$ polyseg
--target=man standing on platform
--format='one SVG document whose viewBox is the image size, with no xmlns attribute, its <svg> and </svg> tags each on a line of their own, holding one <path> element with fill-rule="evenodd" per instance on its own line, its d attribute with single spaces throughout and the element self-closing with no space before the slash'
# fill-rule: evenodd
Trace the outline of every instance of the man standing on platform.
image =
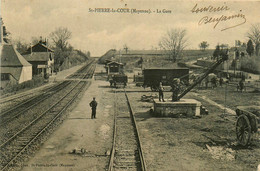
<svg viewBox="0 0 260 171">
<path fill-rule="evenodd" d="M 95 97 L 93 97 L 93 100 L 89 103 L 91 104 L 89 104 L 92 109 L 92 113 L 91 118 L 92 119 L 96 118 L 96 113 L 97 103 L 95 99 Z"/>
<path fill-rule="evenodd" d="M 162 82 L 160 82 L 159 85 L 159 101 L 161 101 L 161 98 L 163 102 L 165 102 L 164 99 L 163 91 L 164 89 L 162 85 Z"/>
</svg>

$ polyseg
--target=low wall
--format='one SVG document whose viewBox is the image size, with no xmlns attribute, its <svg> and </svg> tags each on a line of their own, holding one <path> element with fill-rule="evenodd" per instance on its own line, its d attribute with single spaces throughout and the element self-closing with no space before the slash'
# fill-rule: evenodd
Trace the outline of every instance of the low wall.
<svg viewBox="0 0 260 171">
<path fill-rule="evenodd" d="M 160 102 L 158 99 L 154 99 L 154 113 L 156 116 L 169 117 L 174 117 L 182 115 L 189 117 L 198 116 L 200 115 L 200 111 L 201 103 L 198 101 L 194 99 L 181 99 L 180 101 L 174 102 L 170 101 L 169 99 L 164 102 Z"/>
</svg>

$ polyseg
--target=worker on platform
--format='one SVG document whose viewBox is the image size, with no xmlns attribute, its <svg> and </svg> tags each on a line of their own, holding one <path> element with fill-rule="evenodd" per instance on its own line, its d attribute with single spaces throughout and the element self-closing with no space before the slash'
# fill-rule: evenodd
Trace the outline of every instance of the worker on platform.
<svg viewBox="0 0 260 171">
<path fill-rule="evenodd" d="M 180 79 L 175 78 L 173 81 L 172 88 L 172 93 L 173 91 L 172 97 L 172 101 L 178 101 L 178 96 L 180 92 L 181 88 L 180 83 Z"/>
<path fill-rule="evenodd" d="M 93 100 L 89 103 L 91 104 L 89 104 L 92 109 L 92 113 L 91 118 L 92 119 L 96 118 L 96 113 L 97 103 L 95 99 L 95 97 L 93 97 Z"/>
<path fill-rule="evenodd" d="M 217 78 L 215 76 L 211 78 L 212 89 L 217 87 Z"/>
<path fill-rule="evenodd" d="M 163 102 L 165 102 L 164 98 L 164 94 L 163 93 L 164 89 L 162 85 L 162 82 L 160 82 L 159 85 L 159 101 L 161 101 L 161 98 Z"/>
<path fill-rule="evenodd" d="M 219 83 L 220 87 L 222 87 L 224 82 L 223 78 L 221 77 L 220 76 Z"/>
<path fill-rule="evenodd" d="M 244 88 L 244 83 L 242 78 L 239 82 L 239 87 L 241 92 L 242 92 Z"/>
</svg>

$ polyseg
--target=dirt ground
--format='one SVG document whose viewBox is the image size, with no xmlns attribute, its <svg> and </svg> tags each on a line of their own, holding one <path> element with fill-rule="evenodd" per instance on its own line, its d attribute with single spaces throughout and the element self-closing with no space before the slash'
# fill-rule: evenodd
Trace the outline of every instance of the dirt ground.
<svg viewBox="0 0 260 171">
<path fill-rule="evenodd" d="M 255 170 L 260 163 L 260 143 L 259 134 L 257 135 L 253 144 L 247 148 L 243 148 L 236 144 L 235 125 L 235 117 L 233 116 L 221 117 L 223 113 L 223 109 L 214 105 L 201 97 L 203 94 L 199 93 L 200 96 L 197 95 L 197 93 L 191 93 L 184 97 L 187 98 L 194 98 L 200 101 L 209 111 L 209 115 L 203 115 L 201 119 L 183 118 L 166 118 L 154 117 L 149 113 L 149 109 L 154 105 L 148 102 L 141 102 L 141 95 L 156 95 L 156 93 L 129 93 L 130 100 L 136 117 L 144 150 L 144 154 L 146 161 L 148 170 L 185 170 L 183 171 L 190 170 L 194 171 L 201 170 Z M 170 97 L 170 93 L 166 93 L 165 96 Z"/>
<path fill-rule="evenodd" d="M 104 81 L 93 80 L 91 85 L 84 93 L 82 98 L 74 110 L 69 113 L 68 117 L 64 122 L 43 145 L 39 151 L 24 166 L 23 171 L 47 170 L 49 171 L 66 170 L 75 170 L 79 171 L 88 170 L 93 170 L 97 171 L 106 169 L 109 159 L 108 151 L 110 151 L 112 144 L 112 139 L 114 106 L 114 101 L 110 99 L 114 99 L 114 94 L 108 86 L 107 88 L 108 83 Z M 91 119 L 91 110 L 89 104 L 93 97 L 95 97 L 98 103 L 97 112 L 97 119 Z"/>
<path fill-rule="evenodd" d="M 193 98 L 198 100 L 208 109 L 209 114 L 197 119 L 187 118 L 162 118 L 152 116 L 149 111 L 153 104 L 149 102 L 143 102 L 140 100 L 142 95 L 157 95 L 157 93 L 143 92 L 142 88 L 133 87 L 135 88 L 128 87 L 127 90 L 133 90 L 141 92 L 129 92 L 128 94 L 133 110 L 135 114 L 143 148 L 146 164 L 148 170 L 177 170 L 175 171 L 222 170 L 234 171 L 241 170 L 255 170 L 260 163 L 260 143 L 259 134 L 254 137 L 253 144 L 247 148 L 243 148 L 236 143 L 235 126 L 235 119 L 234 115 L 223 117 L 223 106 L 224 92 L 222 88 L 203 90 L 197 90 L 186 95 L 185 98 Z M 108 87 L 109 83 L 105 81 L 97 80 L 93 79 L 90 87 L 84 93 L 82 99 L 64 122 L 43 145 L 41 149 L 24 166 L 24 171 L 45 170 L 93 170 L 97 171 L 106 169 L 108 164 L 109 158 L 108 150 L 110 151 L 112 143 L 113 120 L 114 108 L 114 94 L 111 88 Z M 238 94 L 231 88 L 229 88 L 230 93 L 227 97 L 227 103 L 228 111 L 232 113 L 236 105 L 247 104 L 258 104 L 255 99 L 259 99 L 259 94 L 249 94 L 251 93 Z M 97 115 L 97 119 L 90 119 L 91 112 L 89 103 L 94 95 L 98 102 Z M 97 73 L 104 68 L 101 66 L 97 66 Z M 165 97 L 170 97 L 171 93 L 165 93 Z M 120 101 L 117 105 L 121 105 Z M 71 153 L 74 149 L 75 153 Z"/>
</svg>

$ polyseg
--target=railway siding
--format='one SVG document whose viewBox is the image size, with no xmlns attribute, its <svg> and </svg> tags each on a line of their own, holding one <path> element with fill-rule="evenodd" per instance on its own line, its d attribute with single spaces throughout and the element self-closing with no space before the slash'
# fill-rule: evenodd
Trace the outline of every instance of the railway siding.
<svg viewBox="0 0 260 171">
<path fill-rule="evenodd" d="M 146 170 L 145 164 L 138 133 L 132 109 L 128 98 L 126 92 L 120 93 L 115 92 L 115 107 L 116 113 L 115 111 L 114 125 L 115 123 L 112 150 L 109 166 L 109 170 L 118 170 L 122 169 L 135 170 Z"/>
</svg>

